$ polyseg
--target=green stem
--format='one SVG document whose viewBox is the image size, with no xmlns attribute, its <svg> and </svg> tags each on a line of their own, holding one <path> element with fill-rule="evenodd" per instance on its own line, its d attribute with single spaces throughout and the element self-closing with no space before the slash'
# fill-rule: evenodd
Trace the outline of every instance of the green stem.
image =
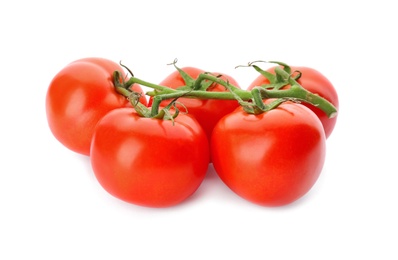
<svg viewBox="0 0 398 260">
<path fill-rule="evenodd" d="M 290 89 L 278 90 L 270 90 L 264 89 L 261 93 L 262 98 L 287 98 L 303 102 L 309 103 L 319 108 L 325 112 L 329 118 L 331 118 L 337 115 L 337 109 L 329 102 L 323 98 L 318 95 L 314 94 L 295 84 L 296 85 L 291 85 Z"/>
<path fill-rule="evenodd" d="M 234 100 L 235 96 L 230 92 L 214 92 L 199 90 L 194 90 L 190 91 L 179 91 L 182 92 L 184 97 L 190 98 L 207 99 L 215 99 L 230 100 Z M 250 100 L 252 99 L 252 95 L 249 91 L 241 90 L 236 90 L 238 91 L 233 91 L 243 100 Z"/>
<path fill-rule="evenodd" d="M 239 88 L 220 78 L 209 74 L 203 73 L 201 74 L 200 74 L 195 82 L 193 89 L 196 90 L 200 89 L 201 84 L 203 80 L 209 80 L 213 82 L 221 85 L 227 88 L 227 89 L 231 89 L 233 91 L 240 90 Z M 213 93 L 215 93 L 214 91 Z"/>
<path fill-rule="evenodd" d="M 181 97 L 185 95 L 185 94 L 190 91 L 177 91 L 179 92 L 167 94 L 157 95 L 153 97 L 153 101 L 151 111 L 151 115 L 154 116 L 158 114 L 159 112 L 160 105 L 163 100 L 174 99 L 180 98 Z"/>
<path fill-rule="evenodd" d="M 257 91 L 253 92 L 241 89 L 218 77 L 205 73 L 199 75 L 191 90 L 183 90 L 173 89 L 168 87 L 155 84 L 133 77 L 126 82 L 124 88 L 116 85 L 116 91 L 125 96 L 128 97 L 131 93 L 128 87 L 135 83 L 154 89 L 154 91 L 147 92 L 146 95 L 154 97 L 151 113 L 152 116 L 158 114 L 160 104 L 163 100 L 180 98 L 180 97 L 204 99 L 236 100 L 238 96 L 242 101 L 253 101 L 255 106 L 259 104 L 259 98 L 252 95 Z M 271 98 L 284 98 L 287 100 L 295 100 L 312 104 L 325 112 L 329 118 L 331 118 L 337 115 L 337 109 L 328 101 L 318 95 L 312 93 L 301 87 L 290 74 L 282 69 L 276 71 L 277 74 L 289 82 L 290 86 L 291 85 L 289 89 L 270 89 L 262 88 L 259 95 L 262 99 Z M 202 83 L 204 80 L 208 80 L 225 87 L 228 91 L 206 91 L 206 89 L 201 89 Z"/>
<path fill-rule="evenodd" d="M 130 86 L 134 84 L 135 83 L 151 88 L 156 90 L 160 92 L 165 92 L 167 93 L 179 91 L 168 87 L 159 85 L 145 81 L 135 77 L 131 77 L 125 84 L 128 86 Z"/>
</svg>

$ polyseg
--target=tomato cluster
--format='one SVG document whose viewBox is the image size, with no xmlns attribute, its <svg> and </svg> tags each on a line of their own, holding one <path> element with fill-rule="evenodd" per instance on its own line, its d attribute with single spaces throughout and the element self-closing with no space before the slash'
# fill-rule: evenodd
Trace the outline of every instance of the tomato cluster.
<svg viewBox="0 0 398 260">
<path fill-rule="evenodd" d="M 122 66 L 112 61 L 101 58 L 86 58 L 72 62 L 55 75 L 48 88 L 46 99 L 46 111 L 49 126 L 55 138 L 72 151 L 89 156 L 94 174 L 102 187 L 113 196 L 130 203 L 150 207 L 167 207 L 182 203 L 198 189 L 205 177 L 210 162 L 221 180 L 233 191 L 244 199 L 263 206 L 280 206 L 292 203 L 307 193 L 315 183 L 322 170 L 326 152 L 326 140 L 334 129 L 336 118 L 328 118 L 325 112 L 315 105 L 299 102 L 293 96 L 283 100 L 262 97 L 265 107 L 271 108 L 259 113 L 249 113 L 244 104 L 254 104 L 249 91 L 261 87 L 268 89 L 272 82 L 266 75 L 277 74 L 275 67 L 253 80 L 252 84 L 243 90 L 231 76 L 220 73 L 209 73 L 194 67 L 179 68 L 158 84 L 149 84 L 145 86 L 157 88 L 148 99 L 142 94 L 143 88 L 136 82 L 144 82 L 126 74 Z M 324 99 L 338 110 L 338 97 L 333 85 L 319 72 L 311 68 L 291 67 L 294 71 L 299 71 L 301 77 L 296 77 L 298 85 Z M 117 86 L 124 86 L 123 91 L 117 91 Z M 284 89 L 289 88 L 290 84 L 285 84 Z M 206 77 L 212 80 L 198 80 Z"/>
</svg>

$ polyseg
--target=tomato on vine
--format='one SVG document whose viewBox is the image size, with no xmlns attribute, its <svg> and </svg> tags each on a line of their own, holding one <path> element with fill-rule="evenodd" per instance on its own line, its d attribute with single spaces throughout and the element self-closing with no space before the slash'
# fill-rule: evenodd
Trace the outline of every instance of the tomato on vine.
<svg viewBox="0 0 398 260">
<path fill-rule="evenodd" d="M 249 114 L 242 109 L 238 109 L 220 120 L 214 129 L 211 141 L 211 151 L 214 167 L 221 180 L 233 191 L 244 199 L 263 206 L 280 206 L 290 204 L 305 195 L 315 183 L 323 167 L 325 156 L 325 134 L 320 121 L 313 112 L 303 105 L 290 102 L 286 102 L 266 112 L 258 114 Z"/>
<path fill-rule="evenodd" d="M 206 135 L 196 119 L 186 114 L 180 114 L 173 120 L 158 118 L 148 118 L 138 114 L 133 108 L 119 108 L 111 111 L 100 120 L 95 129 L 91 146 L 91 164 L 96 177 L 104 189 L 117 198 L 130 203 L 150 207 L 167 207 L 179 204 L 193 194 L 201 184 L 207 171 L 209 154 L 209 149 Z"/>
<path fill-rule="evenodd" d="M 250 63 L 261 75 L 245 90 L 241 89 L 236 81 L 228 75 L 217 73 L 209 73 L 194 67 L 179 68 L 174 64 L 176 70 L 157 85 L 137 78 L 126 66 L 101 58 L 87 58 L 72 62 L 55 75 L 49 86 L 46 97 L 46 111 L 49 126 L 56 139 L 71 150 L 89 156 L 93 171 L 101 186 L 114 197 L 130 203 L 150 207 L 167 207 L 179 204 L 188 198 L 198 189 L 206 174 L 209 162 L 213 162 L 214 168 L 223 182 L 242 198 L 262 206 L 283 206 L 298 200 L 310 190 L 320 175 L 324 163 L 326 140 L 333 130 L 338 112 L 338 99 L 336 91 L 327 79 L 313 69 L 301 67 L 292 67 L 280 62 L 272 62 L 280 65 L 266 71 Z M 142 92 L 141 85 L 154 89 L 146 93 L 149 97 L 149 105 Z M 123 68 L 129 72 L 128 78 Z"/>
<path fill-rule="evenodd" d="M 124 72 L 121 66 L 111 60 L 91 57 L 77 60 L 69 64 L 58 72 L 51 81 L 46 96 L 46 110 L 47 118 L 50 129 L 57 140 L 72 151 L 85 155 L 89 155 L 91 139 L 96 123 L 108 112 L 116 108 L 130 106 L 130 102 L 126 98 L 115 91 L 114 80 L 113 75 L 114 71 L 119 71 L 121 76 L 120 81 L 127 80 Z M 142 92 L 141 88 L 138 84 L 134 84 L 131 88 L 132 91 L 138 92 Z M 146 98 L 142 95 L 141 102 L 146 103 Z"/>
<path fill-rule="evenodd" d="M 327 78 L 317 70 L 309 67 L 297 66 L 289 66 L 289 70 L 293 73 L 292 77 L 299 76 L 296 80 L 302 87 L 312 93 L 317 94 L 322 97 L 329 101 L 337 109 L 339 108 L 339 104 L 338 95 L 336 90 L 328 78 Z M 318 117 L 321 121 L 327 138 L 330 136 L 334 129 L 337 120 L 337 116 L 329 118 L 327 114 L 319 108 L 311 104 L 303 102 L 303 104 L 312 110 Z M 263 75 L 260 75 L 249 85 L 248 90 L 250 90 L 257 86 L 262 86 L 266 87 L 270 84 L 270 80 Z M 282 66 L 274 66 L 265 71 L 274 75 L 275 75 L 275 68 Z"/>
</svg>

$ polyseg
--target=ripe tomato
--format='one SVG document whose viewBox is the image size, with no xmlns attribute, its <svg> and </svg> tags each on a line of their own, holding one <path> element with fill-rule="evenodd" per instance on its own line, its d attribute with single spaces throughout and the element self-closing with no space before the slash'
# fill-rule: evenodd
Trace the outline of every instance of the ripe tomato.
<svg viewBox="0 0 398 260">
<path fill-rule="evenodd" d="M 140 117 L 133 108 L 119 108 L 111 111 L 98 122 L 93 136 L 90 155 L 92 167 L 96 177 L 103 188 L 115 197 L 130 203 L 150 207 L 166 207 L 175 205 L 183 201 L 196 191 L 205 177 L 208 165 L 209 151 L 207 138 L 203 130 L 194 118 L 185 114 L 180 114 L 174 121 L 157 119 Z"/>
<path fill-rule="evenodd" d="M 182 103 L 190 114 L 194 116 L 203 128 L 209 140 L 213 129 L 220 118 L 236 109 L 239 105 L 236 100 L 227 100 L 203 99 L 179 98 L 178 102 Z M 175 71 L 163 80 L 159 85 L 165 86 L 176 89 L 185 85 L 185 83 L 179 72 Z M 181 69 L 194 79 L 196 79 L 204 71 L 200 69 L 192 67 L 185 67 Z M 221 74 L 221 79 L 230 81 L 228 82 L 239 88 L 240 88 L 236 80 L 231 77 L 231 76 L 220 73 L 212 73 L 215 75 Z M 216 84 L 208 89 L 208 91 L 228 91 L 223 86 Z M 161 104 L 164 106 L 167 105 L 169 101 L 165 101 Z M 153 99 L 152 96 L 149 100 L 149 105 L 151 105 Z M 180 109 L 184 111 L 184 108 Z"/>
<path fill-rule="evenodd" d="M 302 74 L 298 81 L 301 86 L 311 92 L 319 95 L 327 100 L 332 104 L 338 109 L 339 105 L 338 95 L 334 87 L 330 81 L 322 74 L 318 71 L 312 68 L 306 67 L 291 66 L 292 72 L 296 71 L 300 71 Z M 327 138 L 330 136 L 334 129 L 337 120 L 337 116 L 332 118 L 328 118 L 326 114 L 320 109 L 310 104 L 302 102 L 303 104 L 312 110 L 318 117 L 321 121 Z M 248 91 L 256 86 L 260 86 L 264 84 L 269 84 L 269 80 L 260 74 L 249 86 Z M 275 74 L 275 68 L 277 67 L 273 67 L 267 70 L 267 71 Z"/>
<path fill-rule="evenodd" d="M 116 62 L 101 58 L 86 58 L 72 62 L 56 74 L 49 86 L 46 97 L 46 109 L 48 124 L 54 136 L 65 146 L 71 150 L 84 155 L 89 155 L 90 145 L 94 127 L 99 119 L 108 112 L 113 109 L 121 107 L 129 106 L 128 100 L 114 90 L 112 75 L 115 70 L 119 70 L 125 76 L 122 68 Z M 137 92 L 142 92 L 140 85 L 134 85 L 132 89 Z M 146 103 L 145 97 L 141 101 Z"/>
<path fill-rule="evenodd" d="M 325 146 L 326 138 L 320 121 L 313 112 L 303 105 L 287 102 L 272 110 L 258 115 L 248 114 L 240 108 L 220 120 L 214 129 L 211 141 L 211 150 L 214 168 L 224 183 L 237 194 L 247 200 L 263 206 L 281 206 L 291 203 L 306 194 L 315 183 L 323 167 L 325 156 Z"/>
<path fill-rule="evenodd" d="M 113 72 L 117 70 L 120 72 L 125 81 L 128 81 L 129 78 L 121 66 L 113 61 L 104 58 L 94 57 L 90 57 L 88 58 L 84 58 L 74 61 L 77 62 L 89 62 L 94 63 L 100 66 L 108 72 L 112 80 L 112 78 Z M 130 87 L 130 91 L 131 90 L 138 93 L 143 93 L 143 91 L 140 85 L 135 83 Z M 144 95 L 140 97 L 139 101 L 144 104 L 147 105 L 147 101 L 145 96 Z M 112 90 L 113 88 L 115 86 L 112 86 Z"/>
</svg>

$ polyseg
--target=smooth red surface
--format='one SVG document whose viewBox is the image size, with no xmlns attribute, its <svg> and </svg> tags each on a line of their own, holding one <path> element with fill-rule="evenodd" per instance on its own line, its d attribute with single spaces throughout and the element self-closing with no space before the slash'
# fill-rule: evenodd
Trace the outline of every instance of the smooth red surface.
<svg viewBox="0 0 398 260">
<path fill-rule="evenodd" d="M 129 203 L 150 207 L 166 207 L 175 205 L 182 202 L 195 192 L 202 182 L 206 174 L 209 161 L 209 149 L 206 136 L 199 124 L 193 117 L 181 113 L 174 121 L 157 119 L 139 117 L 132 108 L 122 108 L 111 111 L 99 121 L 94 134 L 91 149 L 91 163 L 96 177 L 105 190 L 114 196 Z"/>
<path fill-rule="evenodd" d="M 221 119 L 214 129 L 211 141 L 211 149 L 214 168 L 224 183 L 240 196 L 249 201 L 265 206 L 280 206 L 288 204 L 298 199 L 308 192 L 315 183 L 321 172 L 324 163 L 326 138 L 320 120 L 308 108 L 299 104 L 289 103 L 284 103 L 277 108 L 259 115 L 248 114 L 240 108 Z"/>
<path fill-rule="evenodd" d="M 116 62 L 101 58 L 86 58 L 72 62 L 56 74 L 49 86 L 46 97 L 46 113 L 49 126 L 54 136 L 65 146 L 71 150 L 84 155 L 89 155 L 91 139 L 95 125 L 107 112 L 116 108 L 130 106 L 126 98 L 119 94 L 115 91 L 112 79 L 112 75 L 115 70 L 119 70 L 125 76 L 121 67 Z M 133 85 L 133 91 L 142 92 L 140 85 Z M 146 104 L 145 98 L 140 100 Z"/>
</svg>

